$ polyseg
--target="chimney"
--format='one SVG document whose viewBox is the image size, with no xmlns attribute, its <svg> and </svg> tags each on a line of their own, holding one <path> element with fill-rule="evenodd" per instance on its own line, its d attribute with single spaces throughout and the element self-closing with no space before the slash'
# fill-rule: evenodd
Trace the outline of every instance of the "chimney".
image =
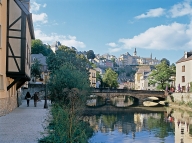
<svg viewBox="0 0 192 143">
<path fill-rule="evenodd" d="M 184 52 L 184 58 L 189 58 L 187 56 L 187 52 Z"/>
</svg>

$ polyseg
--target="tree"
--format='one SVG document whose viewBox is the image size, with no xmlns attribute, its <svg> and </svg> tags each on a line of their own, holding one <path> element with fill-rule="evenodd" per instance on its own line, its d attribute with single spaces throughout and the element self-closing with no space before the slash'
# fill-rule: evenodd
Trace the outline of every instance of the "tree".
<svg viewBox="0 0 192 143">
<path fill-rule="evenodd" d="M 165 62 L 167 61 L 162 61 L 160 64 L 156 65 L 154 70 L 152 70 L 151 74 L 149 76 L 149 83 L 152 84 L 156 84 L 157 82 L 158 86 L 157 88 L 163 90 L 167 87 L 165 86 L 168 85 L 171 80 L 170 77 L 175 73 L 175 69 L 174 69 Z"/>
<path fill-rule="evenodd" d="M 95 54 L 94 54 L 93 50 L 89 50 L 88 52 L 87 50 L 87 58 L 90 59 L 94 59 L 95 58 Z"/>
<path fill-rule="evenodd" d="M 57 70 L 65 64 L 68 63 L 72 63 L 77 69 L 87 71 L 88 73 L 88 69 L 86 69 L 90 66 L 88 61 L 86 57 L 85 56 L 81 54 L 81 55 L 76 54 L 76 52 L 72 49 L 68 48 L 70 47 L 65 46 L 61 45 L 63 46 L 60 46 L 58 50 L 54 53 L 50 54 L 47 58 L 47 62 L 46 60 L 48 67 L 48 69 L 53 72 Z"/>
<path fill-rule="evenodd" d="M 81 71 L 72 64 L 71 63 L 67 63 L 63 65 L 62 65 L 59 70 L 57 70 L 51 75 L 50 80 L 51 82 L 48 83 L 49 90 L 51 99 L 58 103 L 64 104 L 68 104 L 69 102 L 69 100 L 68 95 L 69 97 L 68 91 L 69 91 L 75 88 L 79 90 L 79 96 L 81 96 L 82 97 L 78 100 L 82 100 L 83 103 L 86 103 L 85 100 L 87 94 L 89 93 L 90 89 L 90 85 L 89 76 L 86 71 Z"/>
<path fill-rule="evenodd" d="M 108 87 L 113 88 L 111 87 L 117 88 L 118 86 L 118 81 L 117 83 L 118 78 L 118 74 L 110 68 L 108 70 L 107 68 L 105 75 L 104 73 L 103 81 Z"/>
<path fill-rule="evenodd" d="M 50 55 L 48 54 L 53 53 L 49 45 L 48 46 L 44 44 L 43 43 L 40 39 L 35 39 L 37 40 L 32 40 L 31 47 L 31 54 L 39 54 L 40 53 L 44 55 L 45 56 Z"/>
<path fill-rule="evenodd" d="M 168 59 L 164 58 L 163 59 L 162 57 L 161 62 L 165 61 L 168 66 L 170 66 L 170 61 Z"/>
<path fill-rule="evenodd" d="M 36 77 L 40 77 L 41 75 L 41 64 L 40 63 L 36 58 L 34 62 L 31 66 L 31 76 Z"/>
</svg>

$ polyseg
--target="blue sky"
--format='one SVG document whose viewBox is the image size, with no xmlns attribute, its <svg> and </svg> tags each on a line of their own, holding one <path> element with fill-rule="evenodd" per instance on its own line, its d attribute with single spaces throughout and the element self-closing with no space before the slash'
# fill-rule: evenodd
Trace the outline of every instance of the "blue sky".
<svg viewBox="0 0 192 143">
<path fill-rule="evenodd" d="M 55 41 L 59 41 L 64 45 L 76 47 L 79 51 L 84 51 L 93 50 L 97 54 L 104 54 L 108 53 L 118 57 L 122 54 L 128 52 L 132 55 L 134 51 L 134 48 L 137 48 L 137 55 L 143 57 L 149 57 L 152 52 L 153 57 L 158 59 L 167 58 L 172 63 L 174 63 L 182 57 L 185 51 L 189 51 L 192 50 L 192 0 L 31 0 L 31 11 L 33 15 L 34 26 L 36 39 L 40 39 L 45 43 L 53 44 Z"/>
</svg>

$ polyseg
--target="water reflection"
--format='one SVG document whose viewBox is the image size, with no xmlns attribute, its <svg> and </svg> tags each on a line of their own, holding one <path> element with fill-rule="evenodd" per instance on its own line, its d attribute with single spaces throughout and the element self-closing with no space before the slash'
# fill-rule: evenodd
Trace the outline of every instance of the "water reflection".
<svg viewBox="0 0 192 143">
<path fill-rule="evenodd" d="M 126 107 L 130 106 L 134 104 L 134 98 L 126 96 L 118 96 L 111 98 L 112 104 L 113 105 L 117 107 Z"/>
<path fill-rule="evenodd" d="M 175 128 L 175 143 L 191 143 L 192 141 L 192 112 L 184 111 L 183 111 L 179 109 L 175 109 L 167 108 L 168 117 L 167 119 L 172 122 L 174 122 Z"/>
<path fill-rule="evenodd" d="M 98 143 L 101 142 L 116 142 L 114 143 L 123 142 L 127 141 L 125 142 L 141 141 L 145 140 L 148 142 L 152 141 L 159 142 L 174 142 L 174 134 L 173 136 L 174 129 L 172 123 L 168 122 L 167 121 L 164 113 L 115 113 L 113 114 L 106 114 L 90 116 L 85 116 L 84 120 L 88 121 L 95 131 L 95 135 L 90 139 L 90 142 Z"/>
</svg>

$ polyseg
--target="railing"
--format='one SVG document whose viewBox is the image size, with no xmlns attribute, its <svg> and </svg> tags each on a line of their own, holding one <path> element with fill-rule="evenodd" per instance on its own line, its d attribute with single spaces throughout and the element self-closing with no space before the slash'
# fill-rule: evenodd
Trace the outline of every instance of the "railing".
<svg viewBox="0 0 192 143">
<path fill-rule="evenodd" d="M 164 91 L 160 91 L 146 90 L 136 90 L 122 89 L 117 89 L 103 88 L 96 88 L 91 91 L 94 93 L 134 93 L 132 94 L 137 93 L 142 93 L 140 94 L 144 93 L 159 94 L 164 95 L 165 94 Z"/>
</svg>

